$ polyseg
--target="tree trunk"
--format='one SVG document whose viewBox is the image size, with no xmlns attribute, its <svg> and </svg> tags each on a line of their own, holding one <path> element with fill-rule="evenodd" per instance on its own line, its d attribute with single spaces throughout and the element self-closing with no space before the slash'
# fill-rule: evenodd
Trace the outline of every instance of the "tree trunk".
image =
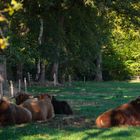
<svg viewBox="0 0 140 140">
<path fill-rule="evenodd" d="M 41 63 L 41 70 L 40 81 L 43 85 L 45 82 L 45 60 L 42 60 Z"/>
<path fill-rule="evenodd" d="M 101 49 L 98 53 L 96 60 L 96 65 L 95 63 L 96 67 L 96 71 L 95 80 L 98 81 L 103 81 L 102 76 L 102 54 Z"/>
<path fill-rule="evenodd" d="M 18 80 L 23 78 L 23 64 L 22 63 L 18 63 L 17 66 L 17 75 L 16 79 L 18 82 Z"/>
<path fill-rule="evenodd" d="M 42 43 L 43 32 L 44 26 L 43 25 L 44 21 L 43 23 L 43 18 L 40 17 L 40 31 L 39 35 L 38 40 L 39 45 L 43 44 Z"/>
<path fill-rule="evenodd" d="M 58 72 L 59 62 L 57 61 L 58 62 L 54 62 L 52 69 L 52 76 L 53 78 L 55 73 L 56 76 L 56 83 L 58 83 Z"/>
<path fill-rule="evenodd" d="M 54 81 L 54 73 L 56 77 L 55 81 L 56 79 L 56 83 L 58 83 L 58 74 L 59 64 L 60 50 L 61 46 L 62 48 L 63 43 L 64 29 L 64 17 L 60 11 L 58 11 L 58 34 L 59 32 L 57 46 L 55 50 L 56 52 L 55 53 L 54 62 L 52 68 L 52 76 Z"/>
<path fill-rule="evenodd" d="M 41 72 L 41 64 L 40 57 L 37 61 L 37 65 L 35 66 L 37 66 L 37 70 L 35 79 L 36 81 L 40 81 L 40 77 L 42 82 L 43 79 L 42 78 L 43 75 L 42 75 L 41 74 L 42 71 L 43 71 L 43 74 L 44 74 L 44 68 L 45 70 L 44 66 L 42 66 L 42 70 Z M 39 15 L 40 27 L 40 29 L 38 39 L 38 43 L 40 47 L 42 44 L 43 30 L 44 26 L 43 25 L 43 17 L 42 19 Z"/>
<path fill-rule="evenodd" d="M 40 77 L 41 70 L 40 66 L 41 68 L 40 59 L 39 59 L 37 60 L 36 61 L 36 74 L 35 81 L 39 81 Z"/>
</svg>

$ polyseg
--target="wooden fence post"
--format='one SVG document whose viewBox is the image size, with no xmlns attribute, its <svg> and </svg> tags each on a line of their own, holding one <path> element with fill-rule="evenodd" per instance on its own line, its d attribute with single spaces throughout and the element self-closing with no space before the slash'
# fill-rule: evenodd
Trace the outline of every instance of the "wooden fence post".
<svg viewBox="0 0 140 140">
<path fill-rule="evenodd" d="M 27 93 L 27 82 L 25 77 L 24 79 L 24 83 L 25 93 Z"/>
<path fill-rule="evenodd" d="M 21 91 L 21 80 L 19 78 L 18 90 L 20 94 Z"/>
<path fill-rule="evenodd" d="M 10 91 L 11 97 L 14 97 L 14 92 L 13 83 L 11 79 L 10 82 Z"/>
<path fill-rule="evenodd" d="M 70 87 L 72 82 L 71 75 L 69 75 L 69 76 L 69 85 Z"/>
<path fill-rule="evenodd" d="M 84 84 L 86 81 L 86 77 L 84 75 Z"/>
<path fill-rule="evenodd" d="M 31 76 L 29 72 L 27 73 L 28 77 L 28 83 L 30 87 L 31 85 Z"/>
<path fill-rule="evenodd" d="M 64 85 L 66 80 L 65 79 L 65 74 L 63 74 L 62 77 L 62 82 Z"/>
<path fill-rule="evenodd" d="M 57 84 L 56 79 L 56 74 L 55 72 L 53 76 L 54 82 L 54 86 L 56 86 L 56 82 Z"/>
</svg>

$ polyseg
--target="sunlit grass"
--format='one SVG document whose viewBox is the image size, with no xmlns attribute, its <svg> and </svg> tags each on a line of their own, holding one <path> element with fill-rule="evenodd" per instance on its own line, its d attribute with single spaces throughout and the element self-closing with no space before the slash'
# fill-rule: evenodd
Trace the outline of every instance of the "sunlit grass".
<svg viewBox="0 0 140 140">
<path fill-rule="evenodd" d="M 64 115 L 58 115 L 52 120 L 46 123 L 34 123 L 19 125 L 5 127 L 0 129 L 0 140 L 58 140 L 114 140 L 120 140 L 124 139 L 131 140 L 139 140 L 140 135 L 139 131 L 140 127 L 117 127 L 106 129 L 100 129 L 96 128 L 95 124 L 95 120 L 99 114 L 111 108 L 116 107 L 133 99 L 140 95 L 140 83 L 120 82 L 100 82 L 102 83 L 94 82 L 85 82 L 87 83 L 79 82 L 74 82 L 71 87 L 67 86 L 61 87 L 43 87 L 35 86 L 27 89 L 32 94 L 36 95 L 40 93 L 48 93 L 56 96 L 56 98 L 60 100 L 64 100 L 68 101 L 72 108 L 74 112 L 73 116 L 68 117 Z"/>
</svg>

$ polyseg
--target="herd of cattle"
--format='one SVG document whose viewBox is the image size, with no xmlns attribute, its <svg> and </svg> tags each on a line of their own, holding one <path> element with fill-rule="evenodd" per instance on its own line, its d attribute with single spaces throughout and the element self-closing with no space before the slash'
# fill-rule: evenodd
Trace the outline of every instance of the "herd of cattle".
<svg viewBox="0 0 140 140">
<path fill-rule="evenodd" d="M 74 113 L 73 112 L 69 104 L 65 101 L 59 101 L 53 96 L 48 95 L 50 94 L 42 94 L 35 96 L 30 95 L 30 94 L 23 93 L 19 93 L 15 96 L 16 104 L 12 103 L 7 99 L 6 98 L 2 98 L 0 101 L 0 124 L 1 126 L 11 124 L 16 124 L 27 123 L 33 121 L 46 121 L 54 117 L 56 113 L 57 114 L 65 114 L 69 115 Z"/>
<path fill-rule="evenodd" d="M 55 97 L 48 94 L 42 94 L 35 96 L 29 95 L 31 94 L 22 93 L 18 93 L 15 97 L 16 104 L 10 102 L 8 99 L 4 98 L 0 99 L 0 126 L 3 126 L 9 124 L 17 124 L 26 123 L 34 121 L 47 121 L 55 116 L 55 114 L 65 114 L 70 115 L 74 114 L 69 104 L 65 101 L 60 101 L 55 98 Z M 140 126 L 140 97 L 138 97 L 138 98 L 113 109 L 109 110 L 98 116 L 96 120 L 96 124 L 98 128 L 106 128 L 114 126 L 130 125 L 133 126 Z"/>
</svg>

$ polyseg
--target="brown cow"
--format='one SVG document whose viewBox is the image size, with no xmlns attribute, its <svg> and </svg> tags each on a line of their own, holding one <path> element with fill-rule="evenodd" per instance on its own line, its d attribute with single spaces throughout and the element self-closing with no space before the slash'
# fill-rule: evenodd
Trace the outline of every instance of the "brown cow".
<svg viewBox="0 0 140 140">
<path fill-rule="evenodd" d="M 52 96 L 46 93 L 42 94 L 41 94 L 34 96 L 34 98 L 38 98 L 40 100 L 46 98 L 50 98 L 52 101 Z"/>
<path fill-rule="evenodd" d="M 22 106 L 26 108 L 31 111 L 32 115 L 33 122 L 34 121 L 38 121 L 36 120 L 41 121 L 45 121 L 50 119 L 54 117 L 54 110 L 50 99 L 48 98 L 43 99 L 39 100 L 36 98 L 32 98 L 34 99 L 28 99 L 21 104 L 21 106 Z"/>
<path fill-rule="evenodd" d="M 20 93 L 18 92 L 15 97 L 16 103 L 18 105 L 19 105 L 28 99 L 33 98 L 33 96 L 29 94 L 25 93 Z"/>
<path fill-rule="evenodd" d="M 57 114 L 61 114 L 72 115 L 73 113 L 73 112 L 69 104 L 65 101 L 60 101 L 55 98 L 55 97 L 50 95 L 46 93 L 42 94 L 41 94 L 34 96 L 35 97 L 34 98 L 38 98 L 38 100 L 41 100 L 46 98 L 50 98 L 52 104 L 54 109 L 54 113 Z M 21 93 L 17 96 L 16 97 L 16 104 L 20 104 L 24 102 L 26 100 L 30 98 L 33 98 L 34 97 L 32 96 L 28 94 L 23 93 L 22 95 Z"/>
<path fill-rule="evenodd" d="M 138 97 L 138 98 L 128 103 L 122 105 L 114 109 L 109 110 L 106 112 L 105 112 L 99 116 L 96 120 L 96 123 L 97 127 L 102 128 L 106 128 L 114 126 L 128 125 L 132 126 L 136 126 L 140 125 L 140 97 Z"/>
<path fill-rule="evenodd" d="M 44 95 L 45 96 L 48 98 L 52 99 L 52 96 L 48 94 L 44 93 L 46 94 L 42 94 L 34 96 L 26 93 L 20 92 L 18 92 L 15 97 L 16 103 L 18 105 L 22 104 L 22 103 L 28 99 L 38 98 L 39 99 L 44 99 Z"/>
<path fill-rule="evenodd" d="M 53 106 L 55 114 L 61 114 L 72 115 L 73 113 L 73 112 L 69 104 L 65 101 L 60 101 L 55 98 L 55 97 L 48 94 L 41 94 L 36 96 L 40 101 L 40 99 L 49 98 L 51 99 L 51 102 Z"/>
<path fill-rule="evenodd" d="M 27 109 L 11 103 L 9 101 L 2 99 L 0 101 L 0 125 L 16 124 L 18 124 L 30 122 L 32 121 L 32 116 L 31 112 Z"/>
</svg>

